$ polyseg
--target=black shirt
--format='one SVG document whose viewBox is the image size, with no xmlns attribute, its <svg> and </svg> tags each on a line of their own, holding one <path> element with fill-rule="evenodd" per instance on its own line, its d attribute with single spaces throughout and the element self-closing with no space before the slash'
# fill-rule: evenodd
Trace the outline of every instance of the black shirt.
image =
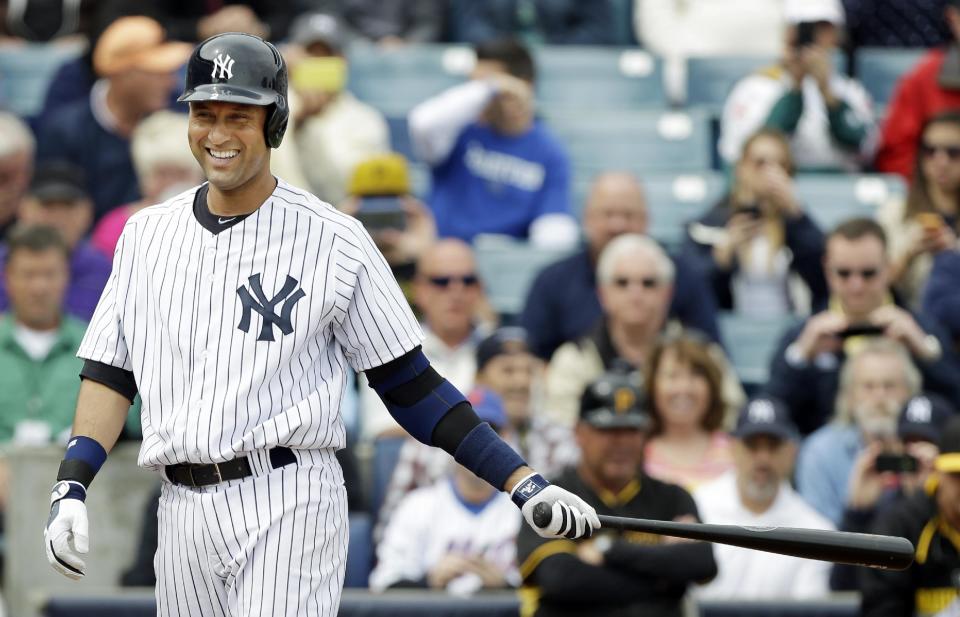
<svg viewBox="0 0 960 617">
<path fill-rule="evenodd" d="M 576 555 L 576 542 L 541 538 L 528 526 L 524 526 L 518 539 L 518 558 L 524 586 L 520 594 L 525 607 L 522 613 L 543 617 L 586 615 L 593 617 L 679 617 L 682 613 L 682 599 L 690 583 L 709 580 L 715 576 L 716 570 L 711 545 L 699 542 L 664 544 L 662 536 L 635 532 L 599 531 L 615 535 L 614 544 L 604 555 L 605 565 L 593 566 L 581 561 Z M 599 494 L 586 484 L 574 469 L 569 469 L 556 479 L 556 484 L 578 495 L 595 508 L 599 514 L 670 521 L 687 514 L 699 519 L 694 500 L 683 488 L 656 480 L 642 473 L 617 495 L 603 491 Z"/>
</svg>

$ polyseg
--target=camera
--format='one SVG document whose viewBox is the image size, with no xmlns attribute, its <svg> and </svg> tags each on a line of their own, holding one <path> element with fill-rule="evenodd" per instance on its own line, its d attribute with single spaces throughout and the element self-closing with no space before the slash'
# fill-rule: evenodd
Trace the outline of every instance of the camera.
<svg viewBox="0 0 960 617">
<path fill-rule="evenodd" d="M 908 454 L 881 453 L 877 457 L 875 463 L 875 471 L 880 472 L 907 473 L 916 473 L 919 468 L 919 463 L 916 458 Z"/>
</svg>

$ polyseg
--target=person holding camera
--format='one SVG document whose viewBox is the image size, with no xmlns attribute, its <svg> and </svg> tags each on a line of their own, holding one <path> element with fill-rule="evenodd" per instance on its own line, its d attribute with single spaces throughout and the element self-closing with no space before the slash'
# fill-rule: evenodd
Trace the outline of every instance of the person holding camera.
<svg viewBox="0 0 960 617">
<path fill-rule="evenodd" d="M 937 442 L 944 427 L 955 412 L 952 406 L 939 396 L 920 394 L 909 399 L 900 414 L 895 439 L 871 443 L 861 450 L 853 464 L 848 483 L 848 493 L 840 527 L 842 531 L 868 533 L 880 516 L 899 500 L 922 493 L 929 477 L 934 470 L 935 460 L 939 452 Z M 858 590 L 857 567 L 837 564 L 833 568 L 830 578 L 830 586 L 835 591 Z"/>
<path fill-rule="evenodd" d="M 923 490 L 901 498 L 879 517 L 871 529 L 872 533 L 905 537 L 917 547 L 914 564 L 905 571 L 893 571 L 861 568 L 859 572 L 861 585 L 861 616 L 866 617 L 898 617 L 904 615 L 914 615 L 922 617 L 948 617 L 960 615 L 960 416 L 951 418 L 940 433 L 938 454 L 934 460 L 932 472 Z"/>
<path fill-rule="evenodd" d="M 829 291 L 829 307 L 785 331 L 772 358 L 767 391 L 787 404 L 798 427 L 803 434 L 809 434 L 821 426 L 832 415 L 840 381 L 840 369 L 847 357 L 872 338 L 881 337 L 902 344 L 922 376 L 922 388 L 940 394 L 954 404 L 960 401 L 960 371 L 946 333 L 938 323 L 926 316 L 899 306 L 891 292 L 891 269 L 885 233 L 880 225 L 871 219 L 855 218 L 841 223 L 828 235 L 823 265 Z"/>
<path fill-rule="evenodd" d="M 876 460 L 881 452 L 899 451 L 902 445 L 897 437 L 898 417 L 906 402 L 920 392 L 920 374 L 902 345 L 886 338 L 875 337 L 864 341 L 858 350 L 849 356 L 841 369 L 840 384 L 833 421 L 809 435 L 803 444 L 797 462 L 796 481 L 798 492 L 815 509 L 839 527 L 842 522 L 845 508 L 861 509 L 874 506 L 879 493 L 886 487 L 882 482 L 890 479 L 876 474 Z"/>
<path fill-rule="evenodd" d="M 720 153 L 725 162 L 732 165 L 739 157 L 744 143 L 759 127 L 767 126 L 779 129 L 789 136 L 797 166 L 802 169 L 839 169 L 856 172 L 871 161 L 876 147 L 876 124 L 870 97 L 859 82 L 839 73 L 835 65 L 840 46 L 845 19 L 840 0 L 785 0 L 784 11 L 787 27 L 783 56 L 778 64 L 745 77 L 738 82 L 725 102 L 721 118 Z"/>
<path fill-rule="evenodd" d="M 688 226 L 683 251 L 691 259 L 703 264 L 703 269 L 710 277 L 719 308 L 757 317 L 772 317 L 800 312 L 802 303 L 791 292 L 793 275 L 799 276 L 808 289 L 812 308 L 822 307 L 828 292 L 821 265 L 824 248 L 824 234 L 804 211 L 796 196 L 793 181 L 794 167 L 789 142 L 779 130 L 764 127 L 750 137 L 735 168 L 733 184 L 729 193 L 706 213 Z"/>
</svg>

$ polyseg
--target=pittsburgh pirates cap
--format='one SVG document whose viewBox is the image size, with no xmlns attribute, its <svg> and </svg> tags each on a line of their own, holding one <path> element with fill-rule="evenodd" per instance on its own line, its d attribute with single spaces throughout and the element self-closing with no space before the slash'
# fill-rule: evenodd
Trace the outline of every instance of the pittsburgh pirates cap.
<svg viewBox="0 0 960 617">
<path fill-rule="evenodd" d="M 600 430 L 624 428 L 647 430 L 652 424 L 651 417 L 643 407 L 644 395 L 639 385 L 641 376 L 635 372 L 610 371 L 602 375 L 587 386 L 581 398 L 580 413 L 580 420 Z"/>
<path fill-rule="evenodd" d="M 790 416 L 789 411 L 784 403 L 776 398 L 768 397 L 756 397 L 747 402 L 739 415 L 736 427 L 732 434 L 739 440 L 758 435 L 766 435 L 794 441 L 799 439 L 799 433 Z"/>
<path fill-rule="evenodd" d="M 935 461 L 934 467 L 938 471 L 946 473 L 960 473 L 960 416 L 952 416 L 944 427 L 939 442 L 940 453 Z"/>
<path fill-rule="evenodd" d="M 493 359 L 498 356 L 519 353 L 529 353 L 527 331 L 519 327 L 503 327 L 496 330 L 480 342 L 477 347 L 476 354 L 477 371 L 481 370 Z"/>
<path fill-rule="evenodd" d="M 943 398 L 934 394 L 922 394 L 913 397 L 907 401 L 901 412 L 898 423 L 898 435 L 903 440 L 918 439 L 933 443 L 937 443 L 940 437 L 942 429 L 946 423 L 954 414 L 953 406 Z"/>
<path fill-rule="evenodd" d="M 92 56 L 94 69 L 98 75 L 108 77 L 132 69 L 136 69 L 153 73 L 169 73 L 175 71 L 189 58 L 193 48 L 189 43 L 168 41 L 163 27 L 154 19 L 144 16 L 128 16 L 119 18 L 112 22 L 101 35 L 96 45 Z"/>
</svg>

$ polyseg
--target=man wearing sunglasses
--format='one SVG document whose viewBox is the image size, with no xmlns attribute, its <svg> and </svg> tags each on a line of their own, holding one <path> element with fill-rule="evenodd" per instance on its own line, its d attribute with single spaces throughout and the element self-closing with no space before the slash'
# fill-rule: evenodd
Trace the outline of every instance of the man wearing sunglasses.
<svg viewBox="0 0 960 617">
<path fill-rule="evenodd" d="M 785 333 L 772 360 L 768 391 L 788 404 L 794 420 L 803 434 L 817 430 L 832 415 L 837 394 L 839 369 L 846 357 L 864 343 L 865 337 L 882 336 L 899 342 L 907 349 L 922 375 L 924 389 L 941 394 L 955 403 L 960 400 L 960 373 L 945 331 L 933 319 L 898 306 L 891 290 L 891 273 L 885 233 L 876 221 L 864 218 L 848 220 L 833 230 L 827 239 L 824 267 L 830 295 L 828 308 L 812 316 Z"/>
</svg>

